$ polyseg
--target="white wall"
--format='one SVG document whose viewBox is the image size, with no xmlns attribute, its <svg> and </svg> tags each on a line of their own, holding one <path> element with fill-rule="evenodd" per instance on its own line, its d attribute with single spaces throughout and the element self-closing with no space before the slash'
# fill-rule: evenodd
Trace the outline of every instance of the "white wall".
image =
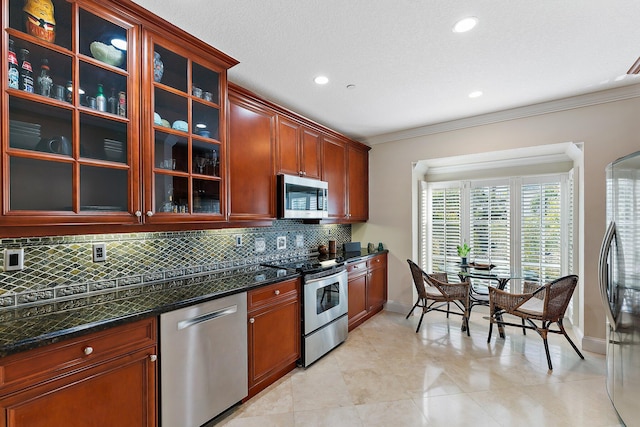
<svg viewBox="0 0 640 427">
<path fill-rule="evenodd" d="M 370 153 L 370 218 L 368 223 L 353 226 L 353 240 L 364 242 L 383 242 L 389 251 L 389 301 L 386 309 L 402 312 L 408 311 L 413 303 L 413 289 L 406 258 L 417 258 L 414 248 L 417 237 L 412 212 L 415 208 L 416 183 L 412 175 L 412 163 L 422 160 L 566 142 L 584 142 L 584 231 L 581 282 L 581 299 L 584 305 L 578 332 L 584 335 L 582 342 L 584 350 L 604 351 L 605 319 L 600 300 L 597 278 L 597 268 L 600 245 L 605 228 L 605 168 L 608 163 L 624 155 L 640 150 L 640 97 L 623 100 L 456 130 L 374 145 Z"/>
</svg>

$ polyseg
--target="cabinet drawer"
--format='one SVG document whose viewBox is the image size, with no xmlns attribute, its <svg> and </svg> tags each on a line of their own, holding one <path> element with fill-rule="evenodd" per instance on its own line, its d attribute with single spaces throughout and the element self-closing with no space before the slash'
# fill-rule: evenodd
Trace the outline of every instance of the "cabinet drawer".
<svg viewBox="0 0 640 427">
<path fill-rule="evenodd" d="M 359 262 L 347 265 L 347 270 L 349 277 L 354 277 L 367 272 L 367 262 L 363 261 Z"/>
<path fill-rule="evenodd" d="M 64 341 L 43 347 L 12 355 L 0 360 L 0 395 L 11 385 L 18 384 L 25 386 L 34 382 L 54 377 L 72 369 L 78 369 L 149 346 L 156 345 L 156 336 L 155 319 L 151 318 Z"/>
<path fill-rule="evenodd" d="M 254 290 L 248 292 L 248 310 L 250 311 L 259 307 L 276 303 L 280 301 L 284 300 L 297 296 L 299 279 L 294 279 L 273 284 Z"/>
<path fill-rule="evenodd" d="M 367 260 L 367 267 L 370 269 L 381 267 L 385 264 L 385 259 L 383 255 L 378 255 Z"/>
</svg>

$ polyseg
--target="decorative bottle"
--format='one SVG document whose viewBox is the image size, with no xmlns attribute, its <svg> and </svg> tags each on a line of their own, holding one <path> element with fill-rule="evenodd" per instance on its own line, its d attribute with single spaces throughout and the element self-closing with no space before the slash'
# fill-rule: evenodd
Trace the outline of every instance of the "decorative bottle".
<svg viewBox="0 0 640 427">
<path fill-rule="evenodd" d="M 51 89 L 53 85 L 53 81 L 50 75 L 50 70 L 47 59 L 43 58 L 41 62 L 41 71 L 40 75 L 37 80 L 38 86 L 38 93 L 43 96 L 50 97 L 51 95 Z"/>
<path fill-rule="evenodd" d="M 9 88 L 19 89 L 19 82 L 20 76 L 17 57 L 14 48 L 14 41 L 11 39 L 9 39 L 8 65 L 8 84 Z"/>
<path fill-rule="evenodd" d="M 107 101 L 108 111 L 109 113 L 113 114 L 117 114 L 117 107 L 118 101 L 116 97 L 115 90 L 115 88 L 111 88 L 111 94 Z"/>
<path fill-rule="evenodd" d="M 103 88 L 102 84 L 98 84 L 96 98 L 96 109 L 99 111 L 106 112 L 107 106 L 107 101 L 105 96 L 103 92 Z"/>
<path fill-rule="evenodd" d="M 21 49 L 20 52 L 19 84 L 19 88 L 27 92 L 33 93 L 34 89 L 33 70 L 29 58 L 29 50 L 25 49 Z"/>
</svg>

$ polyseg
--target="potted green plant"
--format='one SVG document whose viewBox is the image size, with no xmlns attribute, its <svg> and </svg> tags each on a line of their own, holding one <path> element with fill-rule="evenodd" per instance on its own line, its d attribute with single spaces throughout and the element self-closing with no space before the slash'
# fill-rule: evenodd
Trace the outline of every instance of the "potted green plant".
<svg viewBox="0 0 640 427">
<path fill-rule="evenodd" d="M 458 245 L 457 248 L 458 255 L 461 257 L 461 264 L 463 265 L 467 265 L 467 257 L 471 249 L 467 244 L 467 243 L 462 244 L 464 245 Z"/>
</svg>

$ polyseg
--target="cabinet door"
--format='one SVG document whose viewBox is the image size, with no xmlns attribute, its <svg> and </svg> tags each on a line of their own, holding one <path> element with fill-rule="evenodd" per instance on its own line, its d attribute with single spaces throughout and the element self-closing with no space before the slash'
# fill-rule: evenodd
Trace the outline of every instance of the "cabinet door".
<svg viewBox="0 0 640 427">
<path fill-rule="evenodd" d="M 7 15 L 4 41 L 12 40 L 18 59 L 28 56 L 33 70 L 32 83 L 10 88 L 4 84 L 2 121 L 5 125 L 2 163 L 3 213 L 2 223 L 12 225 L 41 225 L 71 223 L 136 223 L 140 201 L 138 161 L 139 81 L 137 55 L 126 55 L 127 50 L 134 51 L 139 39 L 139 26 L 119 12 L 117 6 L 108 8 L 88 3 L 53 1 L 55 26 L 24 24 L 23 1 L 11 0 L 2 3 Z M 111 42 L 116 39 L 120 41 L 117 49 Z"/>
<path fill-rule="evenodd" d="M 226 98 L 226 70 L 211 57 L 196 49 L 190 49 L 156 33 L 145 30 L 143 52 L 143 80 L 147 89 L 142 105 L 148 106 L 143 117 L 145 150 L 145 176 L 143 184 L 145 188 L 145 223 L 168 223 L 225 220 L 225 146 L 224 105 Z"/>
<path fill-rule="evenodd" d="M 277 173 L 296 175 L 302 175 L 303 170 L 300 164 L 301 153 L 300 146 L 300 124 L 294 121 L 290 120 L 283 116 L 279 115 L 278 118 L 277 156 Z"/>
<path fill-rule="evenodd" d="M 347 220 L 346 201 L 347 182 L 346 163 L 347 157 L 346 144 L 332 137 L 325 135 L 323 139 L 322 148 L 322 179 L 328 182 L 329 186 L 328 199 L 328 212 L 329 218 L 340 220 Z"/>
<path fill-rule="evenodd" d="M 293 366 L 300 356 L 300 309 L 297 297 L 249 314 L 248 342 L 249 352 L 249 396 L 252 396 L 275 380 L 274 375 L 278 375 L 282 371 Z"/>
<path fill-rule="evenodd" d="M 257 219 L 272 219 L 276 217 L 275 177 L 273 171 L 273 156 L 275 121 L 275 113 L 233 93 L 229 98 L 229 188 L 230 197 L 229 202 L 230 220 Z"/>
<path fill-rule="evenodd" d="M 368 221 L 368 204 L 369 200 L 368 189 L 368 151 L 357 148 L 350 145 L 348 148 L 348 216 L 350 221 Z"/>
<path fill-rule="evenodd" d="M 386 262 L 385 265 L 371 270 L 368 275 L 368 311 L 378 311 L 383 308 L 383 306 L 387 298 L 387 275 Z"/>
<path fill-rule="evenodd" d="M 363 274 L 348 280 L 348 311 L 349 331 L 359 324 L 361 319 L 366 316 L 368 307 L 367 302 L 367 274 Z"/>
<path fill-rule="evenodd" d="M 319 179 L 321 178 L 321 157 L 320 157 L 322 137 L 320 133 L 303 126 L 301 134 L 301 168 L 305 177 Z"/>
<path fill-rule="evenodd" d="M 0 425 L 8 427 L 45 427 L 56 426 L 83 427 L 95 425 L 106 426 L 153 426 L 157 425 L 155 399 L 156 363 L 152 362 L 151 355 L 155 354 L 155 347 L 112 360 L 107 363 L 52 381 L 0 400 L 0 407 L 2 414 Z"/>
</svg>

